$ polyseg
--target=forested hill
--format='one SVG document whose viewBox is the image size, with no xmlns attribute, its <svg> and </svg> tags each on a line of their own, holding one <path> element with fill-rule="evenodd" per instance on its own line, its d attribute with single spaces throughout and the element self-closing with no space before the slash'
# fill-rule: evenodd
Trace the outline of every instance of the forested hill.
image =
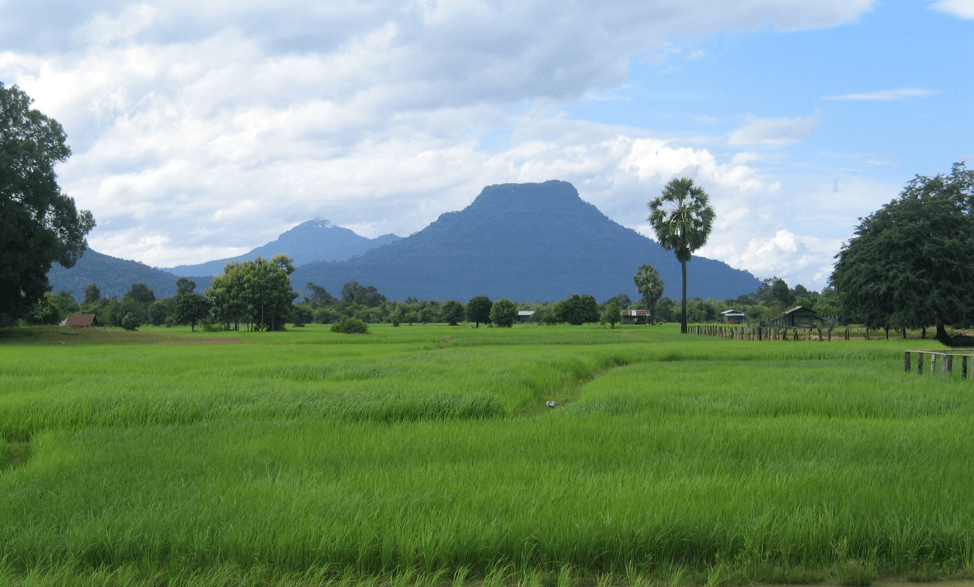
<svg viewBox="0 0 974 587">
<path fill-rule="evenodd" d="M 371 249 L 399 240 L 398 236 L 390 234 L 371 239 L 359 235 L 349 229 L 332 225 L 326 220 L 317 219 L 303 223 L 282 234 L 275 240 L 240 256 L 206 262 L 194 265 L 183 265 L 161 270 L 180 276 L 203 276 L 209 278 L 222 273 L 227 262 L 252 260 L 259 256 L 269 259 L 278 254 L 285 254 L 291 257 L 296 266 L 316 261 L 339 261 L 361 254 Z"/>
<path fill-rule="evenodd" d="M 610 220 L 594 206 L 583 201 L 570 183 L 556 180 L 538 184 L 506 184 L 486 187 L 470 206 L 459 212 L 445 213 L 421 232 L 343 262 L 318 262 L 300 266 L 291 279 L 296 290 L 311 281 L 337 294 L 344 283 L 351 280 L 373 286 L 390 299 L 456 299 L 464 302 L 479 294 L 495 299 L 504 297 L 520 302 L 560 300 L 574 293 L 590 293 L 600 301 L 624 292 L 635 300 L 639 297 L 632 279 L 639 265 L 649 263 L 656 267 L 666 285 L 664 296 L 676 299 L 681 296 L 681 268 L 673 253 L 662 249 L 657 243 Z M 688 296 L 693 297 L 731 299 L 756 290 L 762 283 L 750 273 L 733 269 L 721 262 L 695 257 L 688 265 Z"/>
<path fill-rule="evenodd" d="M 103 297 L 121 297 L 136 283 L 145 283 L 154 293 L 157 299 L 167 298 L 176 294 L 176 276 L 135 261 L 125 260 L 113 257 L 88 249 L 71 269 L 66 269 L 57 263 L 53 264 L 48 276 L 53 291 L 70 291 L 77 301 L 82 301 L 86 287 L 93 283 L 97 285 Z M 210 284 L 210 278 L 193 278 L 197 285 L 197 294 Z"/>
</svg>

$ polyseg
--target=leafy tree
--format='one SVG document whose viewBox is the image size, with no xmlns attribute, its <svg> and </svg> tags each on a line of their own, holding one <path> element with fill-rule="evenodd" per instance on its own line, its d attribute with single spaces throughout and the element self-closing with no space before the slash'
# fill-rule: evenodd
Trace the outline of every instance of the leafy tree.
<svg viewBox="0 0 974 587">
<path fill-rule="evenodd" d="M 164 324 L 171 325 L 177 322 L 175 314 L 177 298 L 165 298 L 167 299 L 158 300 L 148 306 L 147 321 L 155 326 L 160 326 Z"/>
<path fill-rule="evenodd" d="M 196 285 L 195 281 L 189 279 L 184 277 L 181 277 L 176 280 L 177 290 L 176 296 L 180 296 L 190 294 L 194 292 Z"/>
<path fill-rule="evenodd" d="M 667 250 L 673 250 L 682 267 L 682 304 L 681 333 L 687 333 L 687 263 L 692 259 L 692 253 L 704 245 L 711 231 L 715 215 L 714 211 L 709 205 L 709 196 L 702 188 L 695 186 L 690 178 L 672 179 L 665 187 L 662 194 L 649 203 L 651 213 L 648 219 L 652 226 L 661 246 Z"/>
<path fill-rule="evenodd" d="M 291 289 L 289 277 L 294 270 L 293 260 L 285 255 L 278 255 L 268 261 L 259 256 L 252 261 L 227 263 L 223 274 L 214 278 L 207 293 L 213 304 L 213 310 L 218 319 L 228 324 L 244 318 L 258 330 L 281 330 L 290 316 L 292 302 L 299 295 Z"/>
<path fill-rule="evenodd" d="M 445 322 L 452 326 L 455 326 L 464 319 L 464 308 L 463 304 L 455 300 L 448 300 L 441 306 L 441 319 Z"/>
<path fill-rule="evenodd" d="M 970 254 L 974 249 L 974 171 L 967 171 L 963 163 L 956 163 L 950 174 L 931 177 L 917 176 L 907 184 L 900 196 L 861 220 L 853 236 L 840 250 L 830 282 L 834 286 L 845 309 L 860 319 L 867 327 L 922 328 L 932 324 L 936 326 L 937 338 L 946 345 L 955 342 L 947 334 L 945 325 L 970 322 L 974 306 L 974 260 Z"/>
<path fill-rule="evenodd" d="M 474 322 L 476 328 L 481 323 L 486 323 L 490 322 L 490 312 L 493 302 L 485 296 L 475 296 L 466 304 L 466 318 L 468 322 Z"/>
<path fill-rule="evenodd" d="M 785 307 L 792 307 L 795 302 L 796 297 L 789 289 L 788 285 L 784 280 L 777 277 L 772 278 L 772 283 L 769 294 L 770 301 L 776 301 Z"/>
<path fill-rule="evenodd" d="M 178 323 L 191 325 L 191 331 L 195 332 L 195 328 L 196 324 L 205 320 L 209 316 L 212 305 L 209 299 L 202 295 L 194 293 L 187 293 L 176 298 L 175 316 Z"/>
<path fill-rule="evenodd" d="M 511 327 L 517 319 L 518 313 L 518 308 L 515 303 L 505 298 L 503 298 L 491 304 L 490 319 L 492 323 L 499 327 Z"/>
<path fill-rule="evenodd" d="M 342 300 L 348 304 L 357 304 L 369 307 L 376 307 L 384 304 L 387 300 L 385 296 L 378 292 L 374 286 L 362 286 L 353 280 L 344 284 L 341 293 Z"/>
<path fill-rule="evenodd" d="M 66 135 L 58 122 L 29 107 L 33 101 L 16 86 L 7 88 L 0 82 L 0 326 L 9 325 L 28 313 L 50 288 L 47 275 L 54 261 L 67 268 L 72 267 L 88 247 L 84 236 L 96 225 L 90 212 L 77 210 L 73 199 L 62 193 L 53 166 L 69 158 L 70 150 L 65 144 Z"/>
<path fill-rule="evenodd" d="M 324 288 L 308 281 L 306 285 L 307 290 L 311 292 L 310 296 L 305 293 L 305 301 L 314 309 L 316 309 L 331 305 L 337 300 Z"/>
<path fill-rule="evenodd" d="M 623 293 L 606 300 L 606 304 L 612 303 L 616 303 L 621 309 L 626 309 L 633 304 L 628 295 Z"/>
<path fill-rule="evenodd" d="M 98 302 L 101 298 L 101 292 L 96 284 L 93 283 L 88 285 L 85 289 L 84 293 L 83 304 L 93 304 Z"/>
<path fill-rule="evenodd" d="M 605 305 L 602 315 L 602 319 L 603 323 L 609 323 L 612 329 L 614 329 L 614 325 L 621 320 L 621 308 L 615 302 L 611 302 Z"/>
<path fill-rule="evenodd" d="M 644 264 L 639 267 L 634 277 L 634 283 L 641 296 L 646 308 L 650 310 L 651 316 L 655 316 L 655 307 L 657 302 L 662 296 L 664 289 L 664 283 L 660 277 L 658 272 L 652 265 Z"/>
<path fill-rule="evenodd" d="M 145 283 L 135 283 L 137 284 L 132 284 L 130 289 L 123 297 L 123 298 L 127 297 L 138 303 L 148 305 L 157 300 L 152 289 L 148 287 Z"/>
<path fill-rule="evenodd" d="M 573 294 L 568 298 L 558 302 L 555 306 L 554 312 L 558 320 L 562 322 L 566 322 L 573 325 L 580 325 L 586 323 L 598 322 L 600 318 L 600 314 L 598 305 L 593 296 L 589 294 L 585 294 L 581 296 L 577 294 Z"/>
</svg>

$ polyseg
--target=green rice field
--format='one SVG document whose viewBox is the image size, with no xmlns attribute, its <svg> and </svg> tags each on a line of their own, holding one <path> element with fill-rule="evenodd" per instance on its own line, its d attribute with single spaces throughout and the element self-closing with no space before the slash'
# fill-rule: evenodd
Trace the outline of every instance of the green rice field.
<svg viewBox="0 0 974 587">
<path fill-rule="evenodd" d="M 517 325 L 513 328 L 371 325 L 369 335 L 347 336 L 317 325 L 275 333 L 191 333 L 189 329 L 100 330 L 63 333 L 59 327 L 0 331 L 0 585 L 558 585 L 708 585 L 826 582 L 859 586 L 884 577 L 924 580 L 974 578 L 974 383 L 960 378 L 903 373 L 903 350 L 940 347 L 935 340 L 744 341 L 678 334 L 679 325 L 618 327 Z"/>
</svg>

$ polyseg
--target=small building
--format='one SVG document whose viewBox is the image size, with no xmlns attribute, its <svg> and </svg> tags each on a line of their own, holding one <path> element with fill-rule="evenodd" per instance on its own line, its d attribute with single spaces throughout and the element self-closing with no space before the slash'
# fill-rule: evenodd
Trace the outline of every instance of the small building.
<svg viewBox="0 0 974 587">
<path fill-rule="evenodd" d="M 521 324 L 530 323 L 535 312 L 536 311 L 530 310 L 518 310 L 517 322 Z"/>
<path fill-rule="evenodd" d="M 651 319 L 650 310 L 640 309 L 642 310 L 631 309 L 627 310 L 621 310 L 621 324 L 649 324 Z"/>
<path fill-rule="evenodd" d="M 96 316 L 93 314 L 71 314 L 64 323 L 64 326 L 73 327 L 86 327 L 99 326 Z"/>
<path fill-rule="evenodd" d="M 815 312 L 809 308 L 798 306 L 785 312 L 775 320 L 779 326 L 789 327 L 810 328 L 821 321 Z"/>
<path fill-rule="evenodd" d="M 744 312 L 733 309 L 726 310 L 721 313 L 723 315 L 725 323 L 734 324 L 739 324 L 743 323 L 746 319 L 746 315 Z"/>
</svg>

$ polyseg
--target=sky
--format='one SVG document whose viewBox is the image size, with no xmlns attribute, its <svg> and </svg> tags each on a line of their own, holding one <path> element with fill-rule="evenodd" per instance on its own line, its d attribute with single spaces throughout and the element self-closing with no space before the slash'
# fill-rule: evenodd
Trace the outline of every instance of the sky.
<svg viewBox="0 0 974 587">
<path fill-rule="evenodd" d="M 826 287 L 835 256 L 862 218 L 897 197 L 911 178 L 948 173 L 955 162 L 974 160 L 974 0 L 667 0 L 579 2 L 556 0 L 278 0 L 272 3 L 249 0 L 0 0 L 0 83 L 18 86 L 34 99 L 34 107 L 63 124 L 73 155 L 57 167 L 61 189 L 97 219 L 88 241 L 92 250 L 161 268 L 241 255 L 307 220 L 324 219 L 369 237 L 390 233 L 408 237 L 446 213 L 466 208 L 486 185 L 565 180 L 612 220 L 652 238 L 647 205 L 672 178 L 690 177 L 708 193 L 717 218 L 707 244 L 695 254 L 719 260 L 763 279 L 775 277 L 819 291 Z"/>
</svg>

